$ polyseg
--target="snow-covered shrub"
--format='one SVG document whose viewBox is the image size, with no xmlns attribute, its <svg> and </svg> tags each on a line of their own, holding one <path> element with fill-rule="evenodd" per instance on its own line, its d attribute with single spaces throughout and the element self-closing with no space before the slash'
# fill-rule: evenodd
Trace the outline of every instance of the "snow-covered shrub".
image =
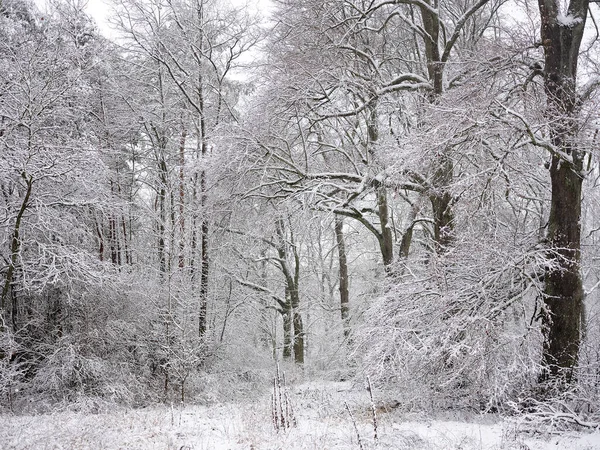
<svg viewBox="0 0 600 450">
<path fill-rule="evenodd" d="M 600 428 L 600 393 L 597 386 L 588 386 L 581 382 L 568 386 L 562 385 L 552 391 L 556 395 L 548 395 L 540 400 L 534 397 L 520 398 L 515 401 L 507 402 L 514 414 L 512 421 L 517 424 L 520 431 L 535 434 L 545 433 L 554 434 L 575 430 L 580 431 L 596 430 Z"/>
<path fill-rule="evenodd" d="M 57 403 L 62 404 L 81 403 L 82 399 L 93 398 L 106 403 L 121 403 L 132 404 L 134 400 L 134 393 L 129 389 L 135 382 L 127 367 L 94 354 L 70 337 L 61 340 L 47 350 L 51 352 L 43 361 L 31 383 L 30 389 L 47 399 L 50 404 Z"/>
<path fill-rule="evenodd" d="M 479 235 L 477 240 L 464 239 L 443 255 L 429 255 L 418 267 L 413 261 L 411 267 L 400 267 L 390 281 L 386 292 L 374 301 L 367 313 L 365 323 L 359 334 L 357 353 L 364 353 L 364 369 L 376 381 L 393 390 L 396 398 L 405 408 L 430 409 L 467 407 L 486 410 L 498 408 L 536 382 L 539 369 L 541 335 L 538 321 L 540 285 L 539 276 L 545 264 L 543 249 L 528 247 L 526 242 L 509 245 L 508 240 L 498 241 L 492 236 Z"/>
<path fill-rule="evenodd" d="M 14 406 L 14 397 L 19 391 L 21 387 L 23 377 L 27 371 L 28 366 L 27 361 L 22 355 L 23 348 L 16 342 L 11 332 L 0 333 L 0 406 L 12 410 Z"/>
<path fill-rule="evenodd" d="M 194 388 L 196 400 L 204 403 L 227 402 L 239 401 L 240 397 L 250 402 L 254 400 L 269 388 L 272 376 L 273 366 L 272 357 L 269 349 L 254 346 L 252 342 L 243 343 L 237 340 L 226 344 L 222 344 L 213 348 L 204 366 L 204 370 L 193 375 L 190 381 L 190 388 Z"/>
</svg>

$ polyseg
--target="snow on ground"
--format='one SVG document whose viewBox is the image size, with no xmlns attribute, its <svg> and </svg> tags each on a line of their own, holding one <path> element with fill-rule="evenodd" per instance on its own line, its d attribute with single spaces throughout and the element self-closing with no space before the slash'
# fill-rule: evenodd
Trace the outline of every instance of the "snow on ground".
<svg viewBox="0 0 600 450">
<path fill-rule="evenodd" d="M 567 434 L 560 436 L 529 436 L 519 433 L 519 423 L 488 416 L 476 416 L 468 420 L 436 420 L 403 416 L 398 412 L 380 412 L 378 419 L 378 441 L 376 446 L 368 395 L 361 387 L 354 388 L 348 383 L 306 383 L 290 388 L 290 396 L 298 426 L 278 433 L 273 429 L 269 395 L 254 403 L 227 404 L 212 406 L 159 407 L 135 410 L 116 410 L 110 413 L 85 415 L 71 412 L 34 416 L 17 416 L 5 415 L 0 417 L 0 449 L 16 449 L 95 449 L 186 450 L 233 449 L 360 449 L 355 424 L 360 437 L 362 448 L 436 450 L 547 450 L 551 449 L 588 450 L 600 449 L 600 431 L 590 434 Z M 345 407 L 344 401 L 352 413 L 354 423 Z"/>
</svg>

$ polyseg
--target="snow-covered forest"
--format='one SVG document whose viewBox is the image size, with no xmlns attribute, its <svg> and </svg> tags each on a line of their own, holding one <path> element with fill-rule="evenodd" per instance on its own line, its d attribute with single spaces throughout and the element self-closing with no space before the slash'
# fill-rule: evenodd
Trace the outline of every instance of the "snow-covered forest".
<svg viewBox="0 0 600 450">
<path fill-rule="evenodd" d="M 106 0 L 108 23 L 99 28 L 83 0 L 0 0 L 0 409 L 0 448 L 111 448 L 495 448 L 600 448 L 600 299 L 599 4 L 585 0 L 277 0 L 255 3 L 215 0 Z M 425 417 L 441 430 L 449 417 L 463 424 L 455 438 L 419 435 Z M 574 441 L 538 441 L 575 432 Z M 124 429 L 113 439 L 103 432 L 118 425 Z M 48 441 L 57 422 L 65 434 Z M 37 442 L 27 427 L 41 430 Z"/>
</svg>

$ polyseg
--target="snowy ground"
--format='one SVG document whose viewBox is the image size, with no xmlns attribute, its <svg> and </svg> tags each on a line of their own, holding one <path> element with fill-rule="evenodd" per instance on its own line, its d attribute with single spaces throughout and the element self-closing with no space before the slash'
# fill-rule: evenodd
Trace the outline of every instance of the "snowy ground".
<svg viewBox="0 0 600 450">
<path fill-rule="evenodd" d="M 476 450 L 540 450 L 553 449 L 587 450 L 600 449 L 600 433 L 534 437 L 520 434 L 518 423 L 502 421 L 491 417 L 475 417 L 467 421 L 451 421 L 408 418 L 396 412 L 378 412 L 378 442 L 375 446 L 367 392 L 356 390 L 348 383 L 313 384 L 308 383 L 289 389 L 298 427 L 276 434 L 272 424 L 270 402 L 267 394 L 262 400 L 249 404 L 229 404 L 207 407 L 202 406 L 168 407 L 113 412 L 108 414 L 84 415 L 70 412 L 36 416 L 0 416 L 0 449 L 133 449 L 190 450 L 221 449 L 360 449 L 354 423 L 344 405 L 345 401 L 353 415 L 360 437 L 362 448 L 443 450 L 447 449 Z"/>
</svg>

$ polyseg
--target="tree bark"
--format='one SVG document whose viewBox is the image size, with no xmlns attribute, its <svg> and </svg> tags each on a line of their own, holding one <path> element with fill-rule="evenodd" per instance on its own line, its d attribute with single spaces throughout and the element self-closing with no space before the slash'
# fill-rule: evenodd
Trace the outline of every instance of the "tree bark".
<svg viewBox="0 0 600 450">
<path fill-rule="evenodd" d="M 394 260 L 393 247 L 393 236 L 390 224 L 390 216 L 387 198 L 387 190 L 384 180 L 374 179 L 373 183 L 376 193 L 378 219 L 379 217 L 381 231 L 378 236 L 379 244 L 385 270 L 388 274 Z M 369 107 L 369 114 L 367 120 L 368 144 L 368 151 L 372 158 L 375 154 L 375 146 L 379 138 L 379 133 L 377 111 L 377 104 L 375 103 Z"/>
<path fill-rule="evenodd" d="M 185 146 L 187 134 L 187 129 L 183 126 L 180 140 L 179 159 L 179 234 L 179 261 L 178 265 L 180 269 L 183 269 L 185 265 Z"/>
<path fill-rule="evenodd" d="M 305 339 L 302 316 L 300 312 L 299 282 L 300 274 L 300 258 L 296 247 L 293 242 L 293 234 L 292 236 L 292 245 L 294 261 L 294 272 L 293 281 L 290 292 L 291 305 L 292 309 L 294 342 L 294 359 L 296 363 L 301 365 L 304 364 Z"/>
<path fill-rule="evenodd" d="M 288 308 L 282 312 L 284 327 L 284 358 L 287 354 L 287 348 L 293 348 L 294 357 L 294 361 L 299 364 L 304 364 L 304 337 L 303 322 L 300 310 L 299 281 L 300 273 L 300 266 L 299 255 L 293 241 L 293 234 L 291 245 L 293 248 L 294 272 L 291 272 L 288 260 L 289 260 L 288 244 L 286 241 L 286 236 L 284 220 L 280 218 L 276 220 L 276 231 L 278 239 L 277 249 L 279 260 L 279 264 L 285 279 L 285 284 L 286 304 Z M 289 342 L 286 336 L 287 330 L 290 330 Z"/>
<path fill-rule="evenodd" d="M 21 225 L 23 217 L 29 205 L 29 201 L 31 196 L 34 181 L 32 176 L 28 176 L 24 171 L 21 175 L 25 182 L 26 188 L 25 195 L 16 218 L 11 241 L 10 258 L 2 291 L 0 303 L 0 310 L 2 314 L 0 326 L 0 330 L 6 326 L 6 319 L 5 315 L 8 298 L 10 294 L 11 301 L 10 310 L 12 330 L 16 330 L 18 322 L 18 309 L 17 298 L 13 290 L 14 275 L 18 264 L 18 259 L 21 248 Z"/>
<path fill-rule="evenodd" d="M 407 259 L 409 255 L 410 249 L 412 242 L 414 227 L 416 223 L 417 216 L 421 208 L 421 199 L 419 198 L 415 203 L 411 205 L 411 211 L 407 219 L 408 225 L 405 229 L 403 233 L 399 250 L 399 257 L 402 259 Z"/>
<path fill-rule="evenodd" d="M 432 207 L 434 223 L 434 240 L 438 253 L 443 252 L 451 242 L 452 238 L 453 224 L 452 197 L 447 190 L 453 179 L 454 164 L 448 153 L 448 149 L 442 149 L 433 162 L 434 171 L 433 178 L 433 188 L 429 195 Z M 424 37 L 428 76 L 433 88 L 429 96 L 429 103 L 435 104 L 443 93 L 443 85 L 444 63 L 439 46 L 439 37 L 440 27 L 439 14 L 432 12 L 429 8 L 421 7 L 421 15 L 424 29 L 427 33 Z M 437 0 L 427 2 L 437 10 L 438 4 Z"/>
<path fill-rule="evenodd" d="M 292 320 L 291 301 L 290 296 L 288 292 L 286 292 L 286 309 L 282 312 L 283 328 L 283 358 L 286 360 L 291 360 L 293 353 L 293 343 Z"/>
<path fill-rule="evenodd" d="M 436 248 L 439 253 L 443 253 L 451 244 L 453 239 L 454 221 L 453 203 L 455 198 L 448 192 L 448 188 L 452 182 L 454 166 L 453 162 L 445 149 L 444 149 L 438 157 L 438 161 L 434 162 L 436 166 L 433 181 L 433 191 L 430 195 L 430 200 L 432 205 L 434 224 L 434 237 Z"/>
<path fill-rule="evenodd" d="M 581 318 L 583 306 L 583 295 L 582 278 L 580 270 L 581 210 L 584 152 L 576 145 L 577 125 L 576 121 L 577 109 L 576 81 L 577 77 L 577 62 L 589 4 L 589 0 L 571 0 L 566 13 L 560 11 L 558 2 L 554 0 L 539 0 L 541 19 L 541 38 L 545 56 L 544 78 L 547 101 L 546 115 L 552 143 L 554 150 L 551 156 L 550 175 L 552 192 L 550 213 L 548 225 L 549 257 L 553 265 L 546 275 L 544 297 L 546 312 L 543 316 L 545 340 L 542 362 L 544 369 L 542 380 L 559 378 L 567 382 L 571 381 L 577 364 L 581 335 Z"/>
<path fill-rule="evenodd" d="M 159 216 L 157 221 L 158 239 L 158 248 L 159 270 L 161 275 L 166 274 L 167 268 L 166 247 L 165 240 L 166 226 L 165 228 L 166 216 L 166 200 L 167 192 L 168 174 L 165 160 L 163 154 L 158 161 L 159 171 L 159 182 L 157 203 Z M 161 155 L 164 149 L 160 149 Z"/>
<path fill-rule="evenodd" d="M 343 229 L 343 219 L 336 215 L 335 218 L 335 232 L 338 251 L 339 279 L 340 304 L 341 316 L 344 332 L 344 337 L 347 339 L 350 333 L 349 320 L 349 310 L 348 269 L 347 259 Z"/>
<path fill-rule="evenodd" d="M 201 259 L 200 282 L 200 287 L 199 298 L 200 302 L 199 321 L 199 336 L 203 336 L 206 332 L 207 328 L 207 308 L 209 267 L 208 238 L 208 232 L 209 232 L 207 219 L 204 217 L 201 223 Z"/>
<path fill-rule="evenodd" d="M 201 222 L 201 235 L 200 239 L 201 253 L 199 305 L 199 335 L 204 336 L 207 326 L 208 281 L 209 273 L 209 244 L 208 239 L 209 227 L 207 215 L 207 203 L 206 172 L 203 167 L 200 172 L 200 195 L 202 219 Z M 203 165 L 208 152 L 208 141 L 206 129 L 205 106 L 205 97 L 202 70 L 202 67 L 198 66 L 198 85 L 197 92 L 198 112 L 201 153 Z M 203 24 L 204 3 L 201 0 L 198 4 L 197 14 L 198 24 Z M 203 33 L 199 35 L 199 48 L 201 49 L 203 45 Z"/>
<path fill-rule="evenodd" d="M 385 268 L 387 272 L 394 261 L 393 246 L 393 237 L 389 216 L 389 209 L 387 199 L 387 190 L 383 183 L 377 187 L 377 194 L 378 214 L 380 222 L 381 230 L 380 248 L 382 255 Z"/>
</svg>

